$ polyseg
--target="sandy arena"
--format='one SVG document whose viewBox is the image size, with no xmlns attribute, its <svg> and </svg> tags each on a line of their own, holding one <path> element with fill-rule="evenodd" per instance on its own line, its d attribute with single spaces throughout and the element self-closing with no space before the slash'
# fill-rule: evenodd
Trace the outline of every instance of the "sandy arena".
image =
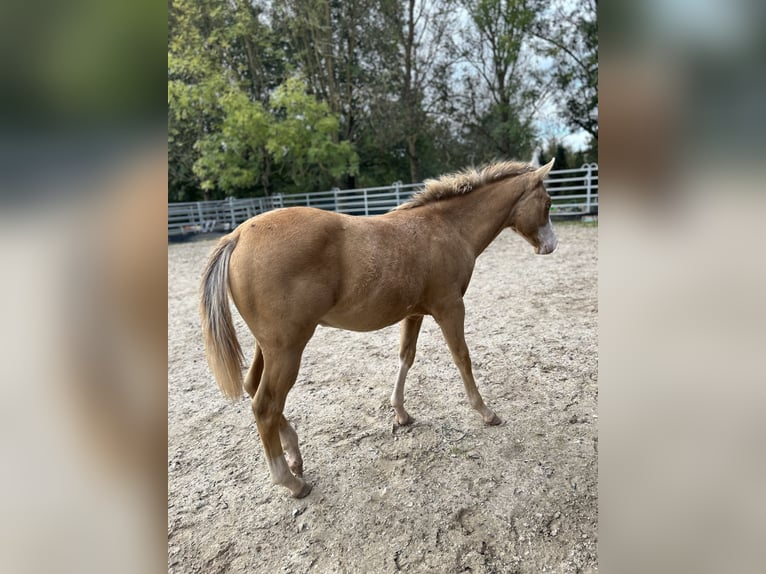
<svg viewBox="0 0 766 574">
<path fill-rule="evenodd" d="M 286 489 L 272 485 L 248 399 L 231 404 L 222 397 L 206 365 L 197 307 L 199 279 L 215 239 L 168 245 L 168 569 L 170 573 L 349 572 L 597 573 L 597 558 L 597 227 L 574 223 L 556 223 L 560 246 L 552 256 L 537 256 L 522 238 L 505 230 L 478 260 L 466 297 L 466 337 L 478 386 L 488 406 L 505 422 L 489 428 L 468 405 L 460 378 L 436 323 L 427 316 L 421 330 L 415 362 L 407 378 L 404 404 L 416 423 L 396 428 L 389 401 L 398 369 L 398 325 L 368 334 L 319 327 L 306 349 L 296 385 L 288 396 L 285 414 L 297 430 L 311 494 L 303 500 L 291 499 Z M 235 310 L 239 338 L 248 360 L 252 358 L 254 340 Z"/>
</svg>

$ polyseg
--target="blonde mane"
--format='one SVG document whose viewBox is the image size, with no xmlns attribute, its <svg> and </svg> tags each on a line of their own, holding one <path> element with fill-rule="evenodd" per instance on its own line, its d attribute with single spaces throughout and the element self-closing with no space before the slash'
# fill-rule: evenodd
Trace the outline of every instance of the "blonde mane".
<svg viewBox="0 0 766 574">
<path fill-rule="evenodd" d="M 522 162 L 504 161 L 485 165 L 480 168 L 468 168 L 462 171 L 445 175 L 437 179 L 429 179 L 424 182 L 424 188 L 413 196 L 410 200 L 395 209 L 409 209 L 457 196 L 466 194 L 486 184 L 535 171 L 535 167 L 527 163 Z"/>
</svg>

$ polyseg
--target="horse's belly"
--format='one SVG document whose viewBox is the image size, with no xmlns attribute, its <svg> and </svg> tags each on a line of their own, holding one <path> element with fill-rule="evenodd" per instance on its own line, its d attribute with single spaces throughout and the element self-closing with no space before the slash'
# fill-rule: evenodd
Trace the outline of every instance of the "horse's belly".
<svg viewBox="0 0 766 574">
<path fill-rule="evenodd" d="M 384 328 L 400 321 L 404 317 L 388 317 L 384 318 L 372 316 L 367 317 L 355 315 L 350 316 L 346 315 L 336 315 L 328 314 L 319 321 L 319 325 L 354 331 L 372 331 Z"/>
<path fill-rule="evenodd" d="M 400 321 L 409 315 L 422 313 L 415 305 L 406 306 L 402 305 L 383 307 L 376 305 L 359 305 L 352 308 L 341 309 L 334 308 L 320 319 L 319 324 L 326 326 L 355 331 L 373 331 L 387 327 Z"/>
</svg>

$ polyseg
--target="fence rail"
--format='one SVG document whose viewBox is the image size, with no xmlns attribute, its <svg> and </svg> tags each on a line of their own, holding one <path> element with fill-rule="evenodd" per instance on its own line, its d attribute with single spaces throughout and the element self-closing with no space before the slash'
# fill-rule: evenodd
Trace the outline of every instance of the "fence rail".
<svg viewBox="0 0 766 574">
<path fill-rule="evenodd" d="M 329 191 L 287 195 L 277 194 L 268 197 L 175 203 L 168 204 L 168 236 L 174 236 L 215 231 L 230 231 L 244 221 L 263 212 L 283 207 L 306 206 L 353 215 L 375 215 L 385 213 L 405 202 L 417 191 L 422 188 L 422 184 L 404 184 L 397 182 L 389 186 L 347 190 L 333 189 Z M 551 171 L 544 183 L 552 199 L 551 218 L 574 217 L 598 213 L 598 164 L 585 164 L 582 168 Z"/>
</svg>

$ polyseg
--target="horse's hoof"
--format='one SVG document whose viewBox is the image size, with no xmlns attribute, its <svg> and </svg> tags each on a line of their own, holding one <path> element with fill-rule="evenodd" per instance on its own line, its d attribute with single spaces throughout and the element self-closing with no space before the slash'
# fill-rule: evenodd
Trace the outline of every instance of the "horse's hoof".
<svg viewBox="0 0 766 574">
<path fill-rule="evenodd" d="M 309 483 L 301 481 L 303 482 L 303 486 L 300 491 L 296 493 L 292 493 L 293 497 L 298 499 L 306 497 L 312 490 L 312 486 Z"/>
<path fill-rule="evenodd" d="M 406 426 L 410 425 L 414 422 L 414 418 L 407 414 L 405 419 L 401 420 L 397 417 L 395 417 L 396 423 L 399 426 Z"/>
<path fill-rule="evenodd" d="M 488 420 L 485 419 L 485 424 L 489 426 L 494 426 L 499 425 L 503 422 L 502 421 L 496 414 L 493 414 L 492 418 Z"/>
</svg>

